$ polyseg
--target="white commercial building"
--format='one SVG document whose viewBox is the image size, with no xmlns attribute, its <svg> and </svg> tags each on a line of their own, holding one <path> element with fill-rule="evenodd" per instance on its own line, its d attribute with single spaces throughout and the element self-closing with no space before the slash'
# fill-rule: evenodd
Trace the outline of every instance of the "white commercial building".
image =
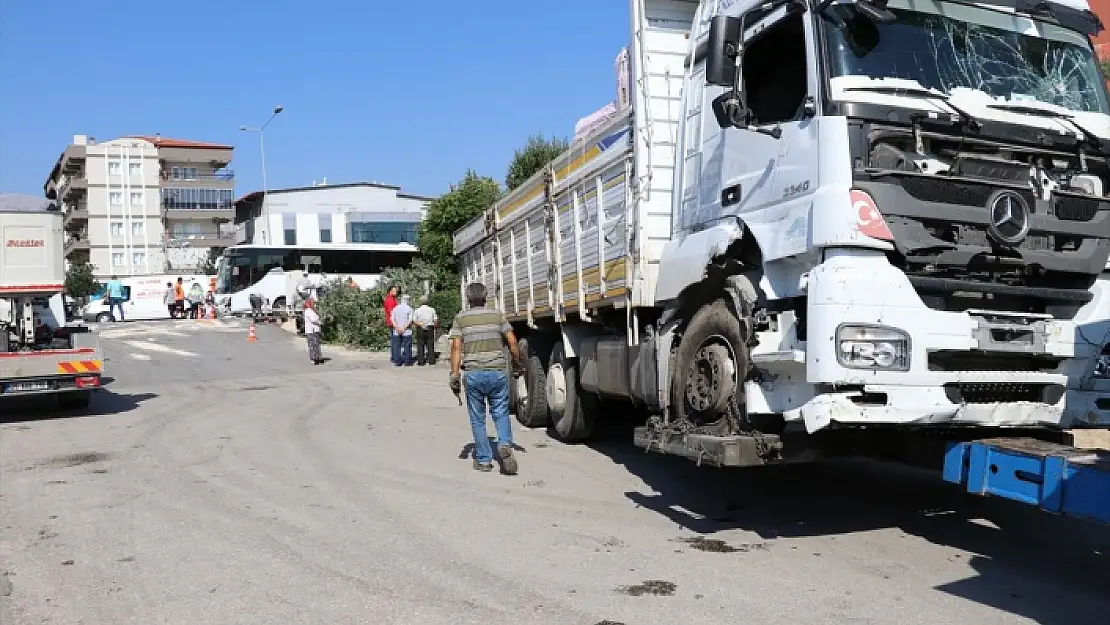
<svg viewBox="0 0 1110 625">
<path fill-rule="evenodd" d="M 416 243 L 417 229 L 425 215 L 431 198 L 402 193 L 399 187 L 370 182 L 325 184 L 296 188 L 276 189 L 248 194 L 235 203 L 235 226 L 236 242 L 260 245 L 324 245 L 336 243 Z"/>
</svg>

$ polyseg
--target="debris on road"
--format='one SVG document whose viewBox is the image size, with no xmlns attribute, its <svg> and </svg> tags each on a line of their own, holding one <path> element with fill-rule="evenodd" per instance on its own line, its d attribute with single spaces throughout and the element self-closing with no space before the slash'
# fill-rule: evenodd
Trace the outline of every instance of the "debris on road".
<svg viewBox="0 0 1110 625">
<path fill-rule="evenodd" d="M 673 582 L 662 580 L 647 580 L 639 584 L 620 587 L 616 589 L 617 591 L 630 596 L 638 597 L 648 594 L 658 596 L 673 596 L 677 587 Z"/>
</svg>

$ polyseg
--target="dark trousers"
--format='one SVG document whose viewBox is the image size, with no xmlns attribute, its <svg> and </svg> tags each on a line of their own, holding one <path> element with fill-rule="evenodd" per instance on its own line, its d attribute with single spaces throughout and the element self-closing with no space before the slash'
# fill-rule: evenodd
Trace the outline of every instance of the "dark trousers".
<svg viewBox="0 0 1110 625">
<path fill-rule="evenodd" d="M 321 334 L 316 332 L 306 334 L 306 338 L 307 342 L 310 359 L 314 363 L 322 361 L 321 340 Z"/>
<path fill-rule="evenodd" d="M 419 328 L 415 328 L 416 354 L 417 364 L 422 366 L 426 364 L 434 364 L 436 359 L 435 346 L 435 337 L 436 333 L 434 328 Z"/>
</svg>

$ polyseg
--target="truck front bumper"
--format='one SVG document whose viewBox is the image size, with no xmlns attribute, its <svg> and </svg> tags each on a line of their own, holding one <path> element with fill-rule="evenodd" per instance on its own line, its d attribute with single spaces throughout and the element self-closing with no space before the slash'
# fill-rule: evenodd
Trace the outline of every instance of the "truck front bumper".
<svg viewBox="0 0 1110 625">
<path fill-rule="evenodd" d="M 1110 282 L 1101 281 L 1092 289 L 1093 297 L 1072 320 L 1002 313 L 937 311 L 925 305 L 905 275 L 881 255 L 867 252 L 846 252 L 832 257 L 809 274 L 806 361 L 807 382 L 817 389 L 812 398 L 784 415 L 789 420 L 801 420 L 811 433 L 833 423 L 1009 426 L 1110 427 L 1110 410 L 1097 410 L 1097 387 L 1105 382 L 1093 379 L 1095 362 L 1110 331 Z M 846 355 L 846 329 L 860 337 L 871 331 L 894 340 L 883 344 L 884 350 L 894 345 L 899 356 L 889 367 L 863 367 Z M 879 344 L 877 339 L 851 342 L 869 349 Z M 999 330 L 1018 327 L 1029 330 Z"/>
</svg>

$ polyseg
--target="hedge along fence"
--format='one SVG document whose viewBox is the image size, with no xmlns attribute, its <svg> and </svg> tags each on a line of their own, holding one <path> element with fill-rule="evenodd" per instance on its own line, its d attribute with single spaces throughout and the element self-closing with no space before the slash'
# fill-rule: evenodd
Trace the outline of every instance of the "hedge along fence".
<svg viewBox="0 0 1110 625">
<path fill-rule="evenodd" d="M 412 295 L 412 307 L 418 307 L 424 291 L 425 272 L 418 269 L 386 269 L 375 288 L 365 290 L 349 285 L 344 281 L 336 280 L 329 283 L 318 303 L 318 310 L 323 321 L 322 338 L 325 342 L 354 348 L 379 351 L 389 349 L 389 330 L 385 323 L 383 305 L 385 296 L 390 286 L 399 286 L 402 292 Z M 428 303 L 435 309 L 439 318 L 442 334 L 448 330 L 454 317 L 460 309 L 460 298 L 457 284 L 446 284 L 430 294 Z"/>
</svg>

